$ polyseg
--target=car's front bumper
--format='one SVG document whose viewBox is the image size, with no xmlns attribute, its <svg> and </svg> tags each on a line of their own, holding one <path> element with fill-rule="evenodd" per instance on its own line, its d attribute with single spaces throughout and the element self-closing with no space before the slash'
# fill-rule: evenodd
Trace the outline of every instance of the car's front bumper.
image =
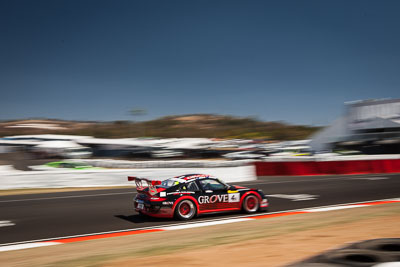
<svg viewBox="0 0 400 267">
<path fill-rule="evenodd" d="M 262 211 L 267 211 L 268 209 L 269 203 L 267 199 L 265 198 L 263 199 L 261 200 L 263 201 L 261 201 L 259 210 Z"/>
</svg>

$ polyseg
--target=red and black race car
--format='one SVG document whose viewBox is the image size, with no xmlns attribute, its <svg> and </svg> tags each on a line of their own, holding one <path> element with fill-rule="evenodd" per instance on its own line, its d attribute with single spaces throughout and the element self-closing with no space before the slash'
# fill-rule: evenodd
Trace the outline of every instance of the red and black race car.
<svg viewBox="0 0 400 267">
<path fill-rule="evenodd" d="M 158 181 L 128 176 L 128 181 L 136 181 L 136 188 L 138 193 L 134 200 L 134 206 L 136 211 L 143 214 L 155 217 L 176 218 L 182 220 L 188 220 L 200 214 L 229 211 L 243 211 L 247 213 L 253 213 L 262 210 L 266 210 L 268 206 L 268 200 L 261 190 L 257 189 L 253 189 L 237 186 L 231 186 L 226 184 L 217 178 L 202 174 L 190 174 L 172 178 L 162 181 Z"/>
</svg>

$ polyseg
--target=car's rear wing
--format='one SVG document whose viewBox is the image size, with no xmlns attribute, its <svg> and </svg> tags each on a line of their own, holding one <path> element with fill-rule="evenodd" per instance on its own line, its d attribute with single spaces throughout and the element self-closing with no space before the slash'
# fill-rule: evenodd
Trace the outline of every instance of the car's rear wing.
<svg viewBox="0 0 400 267">
<path fill-rule="evenodd" d="M 157 180 L 151 180 L 146 178 L 142 178 L 130 176 L 128 176 L 128 181 L 135 181 L 136 185 L 136 190 L 139 192 L 150 193 L 148 194 L 153 195 L 157 194 L 157 190 L 155 186 L 161 184 L 161 181 Z M 145 191 L 146 188 L 148 188 L 148 192 Z"/>
</svg>

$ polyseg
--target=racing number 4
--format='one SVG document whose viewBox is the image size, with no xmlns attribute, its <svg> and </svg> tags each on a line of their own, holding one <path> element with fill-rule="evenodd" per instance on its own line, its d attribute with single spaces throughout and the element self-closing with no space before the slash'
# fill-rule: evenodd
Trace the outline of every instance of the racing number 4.
<svg viewBox="0 0 400 267">
<path fill-rule="evenodd" d="M 233 194 L 228 194 L 229 198 L 229 200 L 227 201 L 232 202 L 239 202 L 240 200 L 240 193 L 231 193 Z"/>
</svg>

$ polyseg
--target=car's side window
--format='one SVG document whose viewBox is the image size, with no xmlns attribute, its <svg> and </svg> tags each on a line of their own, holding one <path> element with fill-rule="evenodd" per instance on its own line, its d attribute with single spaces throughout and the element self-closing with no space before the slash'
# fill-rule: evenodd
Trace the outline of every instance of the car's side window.
<svg viewBox="0 0 400 267">
<path fill-rule="evenodd" d="M 222 190 L 226 188 L 226 186 L 220 182 L 216 180 L 212 179 L 204 179 L 199 181 L 204 191 L 205 190 Z"/>
<path fill-rule="evenodd" d="M 189 191 L 191 191 L 195 192 L 200 191 L 200 190 L 195 181 L 191 182 L 190 182 L 187 187 L 188 192 Z"/>
<path fill-rule="evenodd" d="M 187 191 L 188 189 L 187 190 L 187 185 L 185 184 L 182 185 L 177 188 L 177 191 Z"/>
</svg>

